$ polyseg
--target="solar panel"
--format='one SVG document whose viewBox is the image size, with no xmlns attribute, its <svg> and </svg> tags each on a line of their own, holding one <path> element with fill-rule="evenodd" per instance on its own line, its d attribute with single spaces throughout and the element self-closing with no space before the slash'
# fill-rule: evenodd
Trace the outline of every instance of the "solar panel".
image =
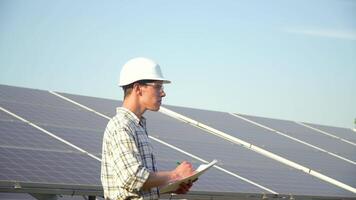
<svg viewBox="0 0 356 200">
<path fill-rule="evenodd" d="M 102 189 L 100 182 L 100 162 L 77 150 L 54 139 L 29 125 L 1 112 L 0 113 L 0 179 L 0 188 L 7 188 L 12 192 L 18 182 L 24 187 L 51 188 L 52 193 L 59 190 L 63 195 L 74 189 L 85 194 L 100 194 Z M 169 143 L 185 151 L 208 161 L 218 158 L 220 167 L 279 193 L 299 195 L 353 197 L 356 195 L 352 193 L 320 180 L 242 147 L 215 136 L 207 132 L 167 116 L 161 113 L 148 112 L 144 115 L 148 118 L 147 123 L 150 135 Z M 38 125 L 57 136 L 87 151 L 100 157 L 103 131 L 107 123 L 107 119 L 45 91 L 26 89 L 0 85 L 0 103 L 2 107 Z M 226 194 L 247 193 L 260 194 L 267 193 L 264 189 L 235 177 L 219 169 L 214 168 L 206 173 L 192 189 L 192 195 L 198 193 L 219 195 Z M 152 138 L 152 141 L 160 170 L 169 170 L 175 167 L 176 161 L 189 160 L 197 167 L 202 162 L 166 146 Z M 110 117 L 115 114 L 115 107 L 120 106 L 120 101 L 102 99 L 61 93 L 65 96 Z M 238 122 L 239 127 L 238 132 L 247 130 L 261 141 L 270 137 L 264 137 L 266 133 L 255 127 Z M 264 142 L 265 147 L 272 147 L 279 151 L 285 150 L 286 145 L 269 139 Z M 177 107 L 169 107 L 181 111 L 201 115 L 197 110 Z M 222 117 L 214 112 L 206 112 L 207 119 L 216 119 Z M 233 120 L 225 122 L 225 126 L 231 128 L 236 126 L 229 124 L 237 119 L 231 116 Z M 309 154 L 298 159 L 314 159 L 314 154 Z M 214 125 L 221 123 L 221 119 L 213 122 L 207 120 L 208 125 Z M 290 146 L 300 151 L 299 146 Z M 331 162 L 327 164 L 333 167 L 335 163 Z M 23 162 L 29 163 L 22 166 Z"/>
<path fill-rule="evenodd" d="M 1 106 L 13 112 L 26 119 L 30 119 L 32 123 L 39 125 L 57 136 L 72 143 L 73 144 L 82 148 L 91 153 L 100 157 L 103 133 L 108 120 L 94 114 L 77 106 L 73 108 L 73 104 L 67 108 L 67 101 L 63 100 L 58 101 L 50 100 L 57 103 L 50 106 L 37 104 L 25 104 L 18 102 L 15 103 L 10 101 L 1 102 Z M 41 92 L 37 91 L 31 95 L 32 102 L 35 102 L 36 96 L 37 94 L 37 98 L 48 98 L 44 91 Z M 50 98 L 59 98 L 47 92 L 50 96 Z M 15 97 L 17 92 L 12 91 L 11 94 Z M 17 95 L 21 95 L 18 92 Z"/>
<path fill-rule="evenodd" d="M 0 155 L 0 160 L 1 171 L 0 180 L 5 181 L 10 181 L 15 180 L 19 182 L 46 183 L 57 184 L 80 185 L 100 185 L 100 180 L 98 175 L 100 171 L 100 163 L 87 156 L 84 154 L 69 152 L 50 151 L 40 150 L 36 150 L 29 148 L 24 148 L 10 147 L 6 148 L 0 147 L 1 154 Z"/>
<path fill-rule="evenodd" d="M 220 164 L 225 168 L 280 193 L 319 195 L 325 192 L 325 195 L 330 195 L 330 191 L 343 193 L 343 190 L 330 185 L 310 176 L 267 158 L 240 146 L 229 142 L 193 127 L 183 123 L 178 123 L 173 119 L 159 113 L 148 112 L 146 115 L 149 119 L 148 124 L 149 131 L 152 135 L 164 140 L 187 151 L 200 156 L 207 160 L 218 159 Z M 346 190 L 344 194 L 350 194 Z"/>
<path fill-rule="evenodd" d="M 39 125 L 49 125 L 61 127 L 68 127 L 88 129 L 97 130 L 104 130 L 107 122 L 103 120 L 97 120 L 99 117 L 91 112 L 85 110 L 75 109 L 69 109 L 63 106 L 66 105 L 60 104 L 57 106 L 45 106 L 37 104 L 27 104 L 8 102 L 1 102 L 2 107 L 11 111 L 17 114 L 26 119 L 31 119 L 31 123 L 32 122 Z"/>
<path fill-rule="evenodd" d="M 93 183 L 98 184 L 99 163 L 86 155 L 46 135 L 24 123 L 17 121 L 12 122 L 0 121 L 0 181 L 42 183 L 60 184 L 93 185 Z M 15 187 L 10 184 L 9 187 Z"/>
<path fill-rule="evenodd" d="M 97 157 L 101 157 L 102 142 L 104 130 L 100 131 L 88 129 L 74 128 L 59 127 L 53 126 L 44 126 L 42 127 L 59 137 L 77 146 L 78 146 L 88 152 L 97 156 Z"/>
<path fill-rule="evenodd" d="M 7 102 L 26 104 L 35 105 L 41 105 L 45 107 L 47 106 L 48 107 L 52 106 L 56 107 L 60 106 L 65 109 L 79 109 L 78 107 L 69 102 L 64 101 L 61 99 L 54 96 L 48 92 L 47 91 L 32 89 L 17 87 L 10 86 L 4 85 L 0 85 L 0 100 L 2 103 Z"/>
<path fill-rule="evenodd" d="M 336 153 L 337 155 L 342 156 L 346 158 L 356 162 L 356 146 L 346 143 L 336 138 L 333 138 L 324 134 L 321 134 L 314 130 L 298 124 L 294 122 L 285 120 L 272 119 L 260 117 L 244 115 L 239 115 L 274 129 L 275 130 L 280 131 L 291 136 L 311 144 L 321 148 L 330 152 Z M 340 162 L 344 162 L 341 159 Z"/>
<path fill-rule="evenodd" d="M 17 118 L 15 118 L 8 114 L 4 112 L 0 112 L 0 120 L 3 121 L 12 121 L 16 119 Z"/>
<path fill-rule="evenodd" d="M 309 123 L 304 123 L 306 124 L 326 132 L 333 135 L 349 140 L 354 143 L 356 143 L 356 132 L 350 129 L 338 127 L 334 127 L 322 125 L 313 124 Z"/>
<path fill-rule="evenodd" d="M 241 188 L 245 192 L 261 192 L 264 190 L 257 188 L 257 187 L 230 176 L 217 170 L 213 170 L 204 176 L 203 181 L 199 181 L 199 186 L 193 188 L 193 190 L 208 191 L 214 187 L 219 189 L 219 191 L 230 192 L 236 191 L 236 187 Z M 156 149 L 157 160 L 159 164 L 161 170 L 170 170 L 176 167 L 175 164 L 178 161 L 184 160 L 195 161 L 197 165 L 202 162 L 197 162 L 196 160 L 182 154 L 172 149 L 168 148 L 160 143 L 153 141 L 155 151 Z M 121 102 L 118 102 L 110 100 L 95 100 L 91 97 L 73 95 L 61 94 L 63 95 L 91 108 L 92 108 L 101 113 L 105 113 L 109 111 L 107 110 L 115 111 L 115 108 L 120 105 Z M 151 133 L 149 134 L 153 136 L 157 136 L 157 134 Z M 108 105 L 112 106 L 110 110 L 108 106 L 101 106 L 104 105 Z M 172 120 L 178 124 L 181 122 Z M 217 180 L 214 182 L 208 182 L 212 180 Z M 148 121 L 148 122 L 152 119 L 149 119 Z"/>
<path fill-rule="evenodd" d="M 278 135 L 272 132 L 256 126 L 235 117 L 227 113 L 185 108 L 172 106 L 168 106 L 168 108 L 222 131 L 236 137 L 273 152 L 284 157 L 310 167 L 315 170 L 326 174 L 353 186 L 356 185 L 356 180 L 349 174 L 356 174 L 356 169 L 354 165 L 342 162 L 321 152 L 310 149 L 287 138 Z"/>
<path fill-rule="evenodd" d="M 246 193 L 248 192 L 253 193 L 259 192 L 260 193 L 264 191 L 259 188 L 252 186 L 245 182 L 228 175 L 214 168 L 205 173 L 200 179 L 198 183 L 193 186 L 192 191 L 208 191 L 231 192 L 236 192 L 236 188 L 239 188 Z M 192 163 L 195 168 L 199 166 L 201 162 L 181 153 L 161 144 L 154 140 L 151 140 L 153 144 L 159 170 L 171 170 L 175 168 L 177 161 L 184 161 L 184 160 L 192 162 Z"/>
<path fill-rule="evenodd" d="M 34 197 L 29 194 L 23 193 L 1 193 L 0 191 L 0 199 L 5 200 L 35 200 L 38 199 Z M 57 200 L 83 200 L 88 199 L 87 197 L 83 196 L 64 195 L 58 195 L 57 198 Z M 99 200 L 104 199 L 99 197 L 97 199 Z"/>
<path fill-rule="evenodd" d="M 64 107 L 58 105 L 54 105 L 50 107 L 30 104 L 24 105 L 20 103 L 12 103 L 11 101 L 2 102 L 2 106 L 27 119 L 30 118 L 37 124 L 41 125 L 41 127 L 62 138 L 74 144 L 79 146 L 89 152 L 98 154 L 101 150 L 101 141 L 104 128 L 99 132 L 95 130 L 81 128 L 83 123 L 79 125 L 71 123 L 72 118 L 68 119 L 68 117 L 74 110 L 78 113 L 75 114 L 80 116 L 80 112 L 86 112 L 83 110 L 77 109 L 67 109 Z M 240 188 L 250 188 L 245 190 L 248 191 L 254 192 L 258 191 L 261 192 L 261 190 L 235 178 L 226 175 L 222 176 L 223 172 L 216 170 L 212 170 L 212 172 L 206 175 L 206 179 L 202 181 L 197 188 L 214 187 L 218 187 L 219 185 L 210 183 L 209 180 L 216 180 L 219 182 L 223 182 L 230 183 L 231 187 L 225 187 L 221 188 L 221 191 L 232 191 L 233 186 L 240 186 Z M 162 149 L 162 152 L 170 152 L 168 162 L 166 157 L 163 161 L 160 157 L 156 158 L 163 167 L 162 169 L 168 170 L 173 168 L 175 164 L 174 163 L 178 160 L 187 160 L 183 154 L 173 154 L 174 150 L 165 148 L 162 144 L 156 142 L 155 149 Z M 107 122 L 107 120 L 97 116 L 95 116 L 95 121 L 102 121 Z M 29 177 L 36 180 L 42 176 L 47 176 L 44 174 L 40 174 L 36 177 Z M 58 177 L 60 173 L 67 173 L 62 171 L 56 173 L 49 171 Z M 56 113 L 56 121 L 54 117 L 48 117 L 52 113 Z M 33 168 L 29 168 L 29 172 L 32 172 Z M 50 179 L 44 179 L 44 181 L 51 181 Z M 29 182 L 31 180 L 20 180 Z M 173 167 L 171 168 L 164 168 L 168 166 Z M 23 129 L 21 133 L 26 132 Z M 171 156 L 173 155 L 180 155 L 178 156 Z M 77 173 L 81 176 L 83 174 Z M 14 137 L 18 137 L 16 134 Z M 44 139 L 42 142 L 46 142 Z M 171 166 L 172 162 L 173 166 Z"/>
<path fill-rule="evenodd" d="M 219 139 L 200 130 L 189 126 L 183 123 L 170 118 L 159 113 L 148 112 L 144 115 L 148 118 L 147 124 L 150 135 L 164 140 L 189 152 L 193 152 L 197 155 L 203 155 L 204 159 L 211 160 L 218 157 L 222 166 L 227 166 L 241 174 L 253 179 L 260 183 L 264 183 L 270 187 L 276 188 L 277 192 L 320 195 L 322 192 L 324 195 L 337 194 L 346 194 L 351 195 L 348 192 L 297 171 L 291 169 L 238 146 L 224 141 L 217 146 Z M 114 109 L 119 104 L 115 101 L 110 100 L 94 101 L 90 97 L 62 94 L 99 112 L 104 113 Z M 233 160 L 227 158 L 227 154 L 237 158 Z M 111 105 L 111 109 L 109 107 L 103 108 L 103 104 Z M 290 185 L 291 179 L 296 185 Z M 229 184 L 222 184 L 222 186 L 228 186 Z M 234 191 L 239 191 L 237 186 Z M 208 136 L 203 138 L 201 135 Z M 279 182 L 273 181 L 278 179 Z M 198 132 L 202 135 L 196 134 Z M 231 146 L 232 149 L 227 148 Z"/>
<path fill-rule="evenodd" d="M 88 193 L 102 194 L 102 190 L 100 185 L 100 162 L 59 141 L 39 130 L 0 110 L 1 115 L 0 122 L 0 187 L 1 191 L 13 192 L 26 191 L 30 188 L 34 192 L 38 192 L 38 190 L 46 190 L 54 192 L 61 191 L 71 193 L 81 191 Z M 14 94 L 31 99 L 26 103 L 30 107 L 33 105 L 28 102 L 36 103 L 44 100 L 42 99 L 44 92 L 36 91 L 34 95 L 27 90 L 20 89 L 18 92 L 14 87 L 11 91 L 8 86 L 1 87 L 1 94 L 0 103 L 3 108 L 12 102 L 9 97 L 14 98 L 16 101 L 22 99 Z M 41 106 L 46 107 L 55 106 L 60 100 L 52 100 Z M 29 120 L 33 115 L 37 115 L 37 112 L 28 114 Z M 25 104 L 17 103 L 20 107 Z M 38 103 L 35 105 L 40 107 Z"/>
<path fill-rule="evenodd" d="M 79 102 L 91 108 L 93 108 L 97 111 L 99 111 L 109 117 L 111 117 L 115 115 L 116 114 L 116 110 L 115 108 L 120 106 L 122 105 L 122 101 L 118 100 L 105 99 L 101 98 L 91 97 L 87 96 L 77 95 L 65 93 L 58 93 L 73 100 L 77 102 Z"/>
<path fill-rule="evenodd" d="M 12 122 L 0 120 L 0 146 L 4 147 L 19 148 L 27 148 L 44 150 L 48 150 L 68 152 L 73 151 L 74 149 L 53 138 L 34 128 L 29 125 L 18 120 L 10 121 Z"/>
</svg>

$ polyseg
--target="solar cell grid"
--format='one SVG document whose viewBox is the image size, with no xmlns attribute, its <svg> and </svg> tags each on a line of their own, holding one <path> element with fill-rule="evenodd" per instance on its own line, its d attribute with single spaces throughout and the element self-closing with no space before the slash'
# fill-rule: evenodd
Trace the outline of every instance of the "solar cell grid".
<svg viewBox="0 0 356 200">
<path fill-rule="evenodd" d="M 305 194 L 310 191 L 309 195 L 314 195 L 326 192 L 327 193 L 331 191 L 340 191 L 338 193 L 351 194 L 327 183 L 321 182 L 315 178 L 281 164 L 237 145 L 232 144 L 222 139 L 183 123 L 179 122 L 162 114 L 150 112 L 145 115 L 149 119 L 148 123 L 149 133 L 160 136 L 159 138 L 187 151 L 204 158 L 208 160 L 218 159 L 223 167 L 229 166 L 228 171 L 229 170 L 278 192 L 282 193 Z M 301 185 L 308 185 L 309 188 L 315 188 L 305 191 L 299 187 Z M 296 185 L 291 185 L 289 179 L 298 180 Z M 211 141 L 213 140 L 216 142 L 203 145 L 201 141 Z M 241 158 L 249 159 L 247 165 Z M 255 167 L 255 171 L 251 172 L 251 167 Z M 162 126 L 162 122 L 166 122 L 166 125 Z M 178 140 L 176 135 L 180 135 Z M 171 134 L 175 137 L 170 138 Z"/>
<path fill-rule="evenodd" d="M 74 151 L 74 149 L 53 138 L 23 122 L 17 120 L 15 121 L 0 121 L 0 146 L 4 146 L 16 148 L 23 148 L 42 149 L 48 151 L 48 150 L 57 151 Z"/>
<path fill-rule="evenodd" d="M 12 181 L 39 184 L 52 184 L 77 185 L 72 187 L 74 190 L 78 185 L 89 186 L 100 186 L 99 173 L 100 175 L 100 163 L 84 154 L 80 153 L 71 147 L 49 136 L 43 132 L 27 124 L 22 122 L 2 111 L 1 110 L 0 131 L 0 181 L 3 183 Z M 61 102 L 64 107 L 58 107 L 59 99 L 51 99 L 48 101 L 42 99 L 44 92 L 26 93 L 22 94 L 17 91 L 5 94 L 4 90 L 1 90 L 2 97 L 0 101 L 2 107 L 8 107 L 11 102 L 9 97 L 14 97 L 14 102 L 19 99 L 26 98 L 30 100 L 25 103 L 13 103 L 13 107 L 18 109 L 35 107 L 36 109 L 25 110 L 30 112 L 19 112 L 30 120 L 38 116 L 42 117 L 46 120 L 48 114 L 48 110 L 65 110 L 64 112 L 71 110 L 78 110 L 77 108 L 68 106 L 66 102 Z M 46 101 L 46 103 L 40 102 L 42 100 Z M 43 115 L 39 114 L 42 110 Z M 9 187 L 13 187 L 10 183 Z M 34 103 L 33 105 L 28 103 Z"/>
<path fill-rule="evenodd" d="M 11 181 L 15 180 L 21 182 L 47 183 L 56 184 L 66 184 L 89 185 L 100 185 L 99 175 L 100 173 L 100 163 L 84 154 L 47 151 L 43 151 L 28 149 L 5 148 L 0 147 L 1 156 L 0 165 L 0 180 L 5 181 Z"/>
<path fill-rule="evenodd" d="M 51 112 L 55 109 L 51 108 L 46 111 L 36 104 L 33 109 L 27 109 L 33 105 L 28 106 L 24 109 L 20 109 L 23 107 L 17 107 L 16 112 L 21 116 L 27 119 L 31 119 L 31 123 L 32 122 L 38 125 L 63 139 L 68 141 L 75 145 L 76 145 L 100 157 L 101 151 L 101 143 L 104 129 L 103 124 L 107 124 L 107 120 L 94 114 L 88 115 L 87 116 L 88 112 L 83 110 L 75 110 L 77 111 L 62 109 L 58 107 L 54 110 L 57 112 Z M 91 124 L 91 129 L 85 124 Z M 79 120 L 80 125 L 81 126 L 77 125 Z M 15 103 L 14 106 L 18 106 Z M 33 114 L 36 117 L 32 117 Z M 100 126 L 102 126 L 100 131 Z M 13 107 L 7 106 L 11 108 Z"/>
<path fill-rule="evenodd" d="M 34 197 L 29 194 L 17 193 L 0 193 L 0 199 L 5 200 L 36 200 L 38 199 Z M 82 196 L 79 196 L 63 195 L 57 195 L 57 200 L 83 200 L 86 199 Z M 102 199 L 100 197 L 96 199 Z"/>
<path fill-rule="evenodd" d="M 356 146 L 343 142 L 341 140 L 322 134 L 321 134 L 316 131 L 300 125 L 294 122 L 283 120 L 271 119 L 260 117 L 244 115 L 240 115 L 249 119 L 274 129 L 282 132 L 296 138 L 304 141 L 328 151 L 332 152 L 351 160 L 356 161 Z"/>
<path fill-rule="evenodd" d="M 115 115 L 116 113 L 116 109 L 114 108 L 121 106 L 123 101 L 106 99 L 92 97 L 86 96 L 76 95 L 64 93 L 59 93 L 59 94 L 71 99 L 72 100 L 73 100 L 91 108 L 97 111 L 99 111 L 103 114 L 109 117 L 111 117 Z"/>
<path fill-rule="evenodd" d="M 0 193 L 0 199 L 7 200 L 35 200 L 35 198 L 28 194 L 14 193 Z"/>
<path fill-rule="evenodd" d="M 101 131 L 85 129 L 75 128 L 58 127 L 48 126 L 44 126 L 42 127 L 59 137 L 77 146 L 78 146 L 88 152 L 97 156 L 97 157 L 101 157 L 102 140 L 103 138 L 104 129 Z"/>
<path fill-rule="evenodd" d="M 225 191 L 232 192 L 236 191 L 236 187 L 238 187 L 246 192 L 259 192 L 264 191 L 256 187 L 240 180 L 220 171 L 214 170 L 215 172 L 205 175 L 196 187 L 193 187 L 197 190 L 208 191 L 205 187 L 215 188 L 215 191 L 218 187 L 220 191 Z M 157 157 L 158 164 L 160 170 L 170 170 L 176 167 L 176 161 L 186 160 L 193 161 L 197 167 L 201 162 L 194 161 L 191 157 L 185 156 L 181 153 L 171 149 L 153 140 L 150 140 L 153 142 Z M 71 97 L 77 100 L 77 102 L 82 103 L 86 106 L 93 108 L 97 111 L 104 113 L 100 108 L 104 108 L 97 105 L 104 104 L 106 103 L 102 102 L 94 101 L 89 97 L 77 96 L 73 95 L 69 96 L 69 95 L 65 97 Z M 110 109 L 115 111 L 116 103 L 115 104 L 110 101 L 107 102 L 113 107 Z M 156 135 L 154 133 L 149 135 Z M 210 142 L 214 142 L 213 140 Z"/>
<path fill-rule="evenodd" d="M 69 109 L 61 107 L 49 107 L 40 105 L 26 104 L 7 102 L 1 102 L 2 107 L 26 119 L 30 119 L 30 121 L 38 125 L 50 125 L 62 127 L 68 127 L 98 130 L 103 130 L 106 126 L 106 121 L 102 120 L 98 120 L 99 117 L 93 113 L 85 110 L 73 109 Z"/>
<path fill-rule="evenodd" d="M 56 107 L 60 106 L 67 109 L 77 109 L 74 105 L 68 102 L 66 102 L 54 96 L 47 91 L 33 89 L 17 87 L 2 85 L 0 85 L 0 100 L 1 104 L 7 102 L 20 103 L 25 104 L 40 105 L 49 107 L 52 106 Z"/>
<path fill-rule="evenodd" d="M 239 188 L 241 191 L 254 193 L 258 192 L 259 193 L 264 191 L 257 187 L 240 180 L 214 168 L 204 174 L 194 186 L 191 191 L 209 191 L 232 192 L 236 192 L 236 188 Z M 196 169 L 203 162 L 198 161 L 190 157 L 172 149 L 161 144 L 153 140 L 151 140 L 154 147 L 156 157 L 159 170 L 172 170 L 177 166 L 176 162 L 179 161 L 184 161 L 184 160 L 192 162 L 193 165 Z"/>
<path fill-rule="evenodd" d="M 60 127 L 52 127 L 47 125 L 42 127 L 48 130 L 53 133 L 54 133 L 62 138 L 67 139 L 71 142 L 74 142 L 76 139 L 80 140 L 80 138 L 85 138 L 85 135 L 88 135 L 87 130 L 83 130 L 79 131 L 79 129 L 73 130 L 75 129 Z M 101 147 L 101 142 L 102 132 L 100 135 L 100 138 L 99 140 L 93 140 L 95 136 L 95 135 L 99 135 L 97 132 L 95 132 L 88 137 L 88 142 L 99 141 L 97 144 L 100 144 Z M 245 184 L 245 188 L 251 188 L 251 186 L 246 186 L 247 185 L 249 184 L 244 183 L 239 185 L 244 186 Z M 84 148 L 84 149 L 88 149 L 89 148 L 83 147 L 83 142 L 81 139 L 80 146 Z M 61 113 L 62 112 L 57 112 L 57 116 L 60 117 Z M 226 177 L 221 179 L 228 179 L 230 178 L 229 177 L 225 175 Z M 48 122 L 42 122 L 42 124 L 48 124 Z M 99 148 L 95 147 L 97 148 L 93 148 L 93 150 L 98 150 Z M 235 181 L 236 184 L 236 180 L 232 178 L 229 179 L 231 179 Z M 256 191 L 256 189 L 254 190 L 249 189 L 251 190 L 249 191 Z M 64 137 L 66 136 L 69 136 L 69 138 Z M 217 172 L 221 174 L 223 172 Z M 210 178 L 210 180 L 212 179 L 216 179 L 214 178 Z M 227 187 L 225 190 L 226 190 L 229 188 Z M 56 173 L 56 175 L 60 175 L 58 174 Z M 231 191 L 231 187 L 230 190 L 228 191 Z M 174 163 L 174 162 L 175 161 L 171 162 Z M 83 133 L 78 133 L 81 132 Z M 216 184 L 215 187 L 217 186 Z"/>
<path fill-rule="evenodd" d="M 298 185 L 304 184 L 299 188 L 299 192 L 303 192 L 303 189 L 305 186 L 313 189 L 309 189 L 310 194 L 318 194 L 320 193 L 315 191 L 324 191 L 323 194 L 341 194 L 346 195 L 344 194 L 351 195 L 343 190 L 336 187 L 323 182 L 312 177 L 305 177 L 308 176 L 303 174 L 301 175 L 299 174 L 295 177 L 291 176 L 291 175 L 288 171 L 292 171 L 292 174 L 296 172 L 287 167 L 286 172 L 287 176 L 281 177 L 276 179 L 280 180 L 284 178 L 288 180 L 292 179 L 293 180 L 297 180 L 296 183 Z M 172 129 L 176 129 L 176 127 L 171 125 L 171 124 L 166 127 L 168 130 L 169 131 L 165 130 L 166 119 L 159 118 L 158 123 L 160 124 L 156 124 L 160 129 L 155 131 L 150 131 L 150 134 L 156 137 L 165 139 L 163 134 L 170 134 Z M 105 112 L 102 110 L 100 110 L 100 106 L 95 105 L 95 103 L 90 103 L 86 97 L 81 96 L 76 98 L 78 102 L 90 107 L 100 112 Z M 191 138 L 195 136 L 191 135 L 188 136 L 179 134 L 182 132 L 188 132 L 184 129 L 177 131 L 180 133 L 170 135 L 172 138 L 168 141 L 175 140 L 182 138 Z M 281 181 L 280 187 L 285 188 L 289 183 Z M 272 168 L 276 171 L 271 174 L 280 173 L 280 170 L 274 166 L 270 168 Z M 262 166 L 267 164 L 268 162 L 261 161 L 256 165 Z M 152 122 L 152 118 L 148 117 L 149 118 L 148 122 L 148 126 L 150 126 L 149 123 Z M 182 122 L 175 121 L 175 123 L 182 124 Z M 111 103 L 110 101 L 109 105 L 110 103 L 113 107 L 117 106 Z M 145 116 L 150 115 L 148 111 Z M 276 180 L 275 176 L 271 181 Z M 251 159 L 256 162 L 256 158 Z M 182 145 L 186 142 L 182 141 Z M 261 176 L 257 176 L 255 177 L 261 178 Z M 287 192 L 295 192 L 290 190 Z M 199 140 L 204 141 L 204 138 Z M 248 167 L 245 169 L 248 171 Z M 274 161 L 273 164 L 271 165 L 275 165 Z M 205 150 L 200 150 L 203 152 Z M 229 152 L 228 150 L 224 152 Z M 214 143 L 212 139 L 212 143 Z M 307 179 L 309 180 L 302 180 Z M 187 148 L 182 148 L 185 149 Z M 250 157 L 252 156 L 247 156 Z"/>
<path fill-rule="evenodd" d="M 6 113 L 2 111 L 0 111 L 0 121 L 12 121 L 16 119 L 16 118 L 13 117 Z M 0 105 L 1 107 L 1 103 Z"/>
<path fill-rule="evenodd" d="M 231 177 L 226 174 L 225 175 L 221 177 L 222 173 L 223 172 L 218 172 L 220 179 L 227 180 L 225 179 L 230 179 L 236 181 L 231 185 L 235 185 L 239 182 L 241 182 L 243 183 L 238 184 L 245 187 L 241 187 L 249 190 L 246 191 L 256 191 L 256 190 L 260 191 L 262 190 L 255 187 L 243 182 Z M 172 156 L 174 151 L 170 150 L 169 156 L 171 165 L 171 167 L 174 167 L 176 160 L 172 160 Z M 225 189 L 222 191 L 228 191 L 232 192 L 235 187 L 235 186 L 229 189 L 229 187 L 226 187 L 226 183 L 224 186 Z M 165 166 L 164 164 L 165 162 L 159 157 L 157 159 L 161 165 Z M 158 145 L 156 145 L 155 149 L 160 148 L 160 149 L 165 147 L 159 143 Z M 216 187 L 219 185 L 213 184 L 210 182 L 209 181 L 209 185 L 214 185 L 210 187 Z M 159 151 L 157 154 L 159 155 L 159 152 L 165 152 L 165 154 L 167 153 L 167 149 L 166 147 L 164 151 Z M 216 177 L 210 178 L 209 178 L 210 176 L 209 175 L 207 179 L 210 180 L 216 179 Z M 203 188 L 207 185 L 201 184 L 199 184 L 201 188 Z M 180 153 L 179 152 L 180 156 L 178 157 L 183 157 L 181 156 L 182 154 Z M 167 168 L 167 170 L 173 169 L 171 168 Z M 115 110 L 115 107 L 113 107 L 112 110 Z M 86 104 L 84 104 L 87 106 L 90 106 Z M 192 160 L 191 158 L 187 160 Z M 100 102 L 95 102 L 98 103 Z M 183 159 L 178 159 L 181 160 Z M 253 188 L 255 189 L 250 189 Z M 93 102 L 92 100 L 91 102 Z M 113 104 L 112 106 L 114 106 Z M 56 132 L 55 130 L 54 132 Z M 72 139 L 71 141 L 73 141 Z M 72 96 L 73 98 L 73 95 Z"/>
<path fill-rule="evenodd" d="M 185 108 L 177 107 L 168 107 L 177 112 L 185 115 L 205 124 L 207 124 L 219 130 L 243 140 L 258 146 L 283 157 L 303 165 L 306 167 L 322 172 L 326 175 L 336 179 L 354 187 L 356 186 L 356 180 L 350 176 L 350 171 L 356 174 L 356 166 L 350 163 L 342 162 L 338 159 L 316 150 L 279 135 L 273 132 L 257 126 L 233 116 L 227 113 Z M 338 169 L 337 171 L 333 169 Z"/>
<path fill-rule="evenodd" d="M 212 135 L 206 132 L 166 116 L 160 113 L 147 112 L 149 134 L 199 156 L 208 161 L 217 158 L 220 166 L 280 193 L 293 194 L 331 196 L 343 196 L 354 197 L 356 195 L 281 164 L 242 147 Z M 10 91 L 18 89 L 0 86 L 0 105 L 32 121 L 59 136 L 90 152 L 95 152 L 98 156 L 101 151 L 101 144 L 102 136 L 107 120 L 62 99 L 44 91 Z M 16 180 L 32 182 L 49 183 L 72 185 L 79 185 L 100 186 L 100 162 L 80 153 L 68 152 L 59 148 L 45 150 L 34 147 L 38 140 L 33 138 L 33 143 L 22 141 L 25 145 L 21 148 L 16 147 L 17 143 L 5 146 L 0 143 L 0 180 Z M 216 169 L 208 171 L 194 187 L 192 191 L 222 192 L 263 193 L 265 191 L 249 183 L 240 180 Z M 173 169 L 177 160 L 187 160 L 192 161 L 196 167 L 200 162 L 152 140 L 159 164 L 159 169 Z M 111 116 L 115 114 L 115 108 L 122 103 L 117 101 L 65 94 L 69 97 L 104 114 Z M 267 134 L 263 132 L 253 132 L 258 129 L 247 124 L 239 123 L 244 128 L 238 131 L 241 135 L 247 130 L 252 130 L 253 137 L 261 137 L 257 133 L 262 133 L 262 141 L 271 137 L 263 138 Z M 276 150 L 282 151 L 286 146 L 274 141 L 269 141 L 261 144 L 267 147 L 272 144 Z M 204 117 L 214 120 L 217 112 L 208 112 Z M 41 105 L 37 98 L 50 98 L 49 103 Z M 16 101 L 25 97 L 30 99 L 25 105 Z M 307 156 L 297 155 L 311 160 L 316 159 L 307 151 Z M 9 119 L 0 115 L 0 124 Z M 291 150 L 300 150 L 300 146 L 291 146 Z M 323 164 L 330 166 L 335 166 L 330 160 Z M 187 113 L 192 112 L 196 114 L 196 109 L 186 109 Z M 21 137 L 23 133 L 19 132 L 12 140 L 17 137 Z M 225 121 L 225 125 L 229 126 L 230 121 Z M 215 122 L 207 121 L 214 126 Z M 17 163 L 26 163 L 21 166 Z M 220 120 L 226 118 L 219 116 Z"/>
<path fill-rule="evenodd" d="M 319 129 L 328 133 L 344 139 L 346 139 L 356 144 L 356 132 L 352 130 L 349 128 L 334 127 L 321 125 L 313 124 L 309 123 L 305 123 L 305 124 L 315 128 Z"/>
</svg>

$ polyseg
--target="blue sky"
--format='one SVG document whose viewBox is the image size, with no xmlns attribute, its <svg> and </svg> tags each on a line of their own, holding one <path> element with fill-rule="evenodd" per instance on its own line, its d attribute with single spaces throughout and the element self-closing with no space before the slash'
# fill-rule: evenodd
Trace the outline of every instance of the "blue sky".
<svg viewBox="0 0 356 200">
<path fill-rule="evenodd" d="M 167 95 L 163 103 L 173 105 L 238 113 L 352 128 L 356 113 L 356 1 L 342 0 L 249 1 L 199 1 L 195 0 L 187 1 L 142 1 L 131 0 L 113 1 L 94 1 L 0 0 L 0 84 L 19 86 L 115 99 L 122 99 L 122 91 L 117 85 L 120 68 L 128 59 L 139 56 L 149 57 L 160 63 L 164 76 L 173 81 L 165 88 Z"/>
</svg>

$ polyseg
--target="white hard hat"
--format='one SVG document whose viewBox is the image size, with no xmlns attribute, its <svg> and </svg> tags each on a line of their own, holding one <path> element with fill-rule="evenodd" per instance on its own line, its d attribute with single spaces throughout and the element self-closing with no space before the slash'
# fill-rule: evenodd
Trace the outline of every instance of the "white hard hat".
<svg viewBox="0 0 356 200">
<path fill-rule="evenodd" d="M 137 57 L 130 60 L 126 63 L 125 64 L 121 70 L 120 75 L 119 86 L 125 86 L 140 80 L 159 80 L 165 82 L 163 83 L 168 83 L 172 82 L 168 80 L 163 77 L 160 67 L 156 62 L 150 59 L 141 57 Z"/>
</svg>

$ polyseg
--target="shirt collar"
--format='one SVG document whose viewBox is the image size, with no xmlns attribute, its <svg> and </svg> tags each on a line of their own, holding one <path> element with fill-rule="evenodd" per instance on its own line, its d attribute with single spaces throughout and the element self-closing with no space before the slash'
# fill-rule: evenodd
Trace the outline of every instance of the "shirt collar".
<svg viewBox="0 0 356 200">
<path fill-rule="evenodd" d="M 135 125 L 139 125 L 143 124 L 141 125 L 145 126 L 146 122 L 145 116 L 144 118 L 142 115 L 140 120 L 133 112 L 128 109 L 124 107 L 118 107 L 116 111 L 118 112 L 116 113 L 123 112 L 129 116 L 130 116 L 130 119 L 134 121 L 137 124 Z"/>
</svg>

